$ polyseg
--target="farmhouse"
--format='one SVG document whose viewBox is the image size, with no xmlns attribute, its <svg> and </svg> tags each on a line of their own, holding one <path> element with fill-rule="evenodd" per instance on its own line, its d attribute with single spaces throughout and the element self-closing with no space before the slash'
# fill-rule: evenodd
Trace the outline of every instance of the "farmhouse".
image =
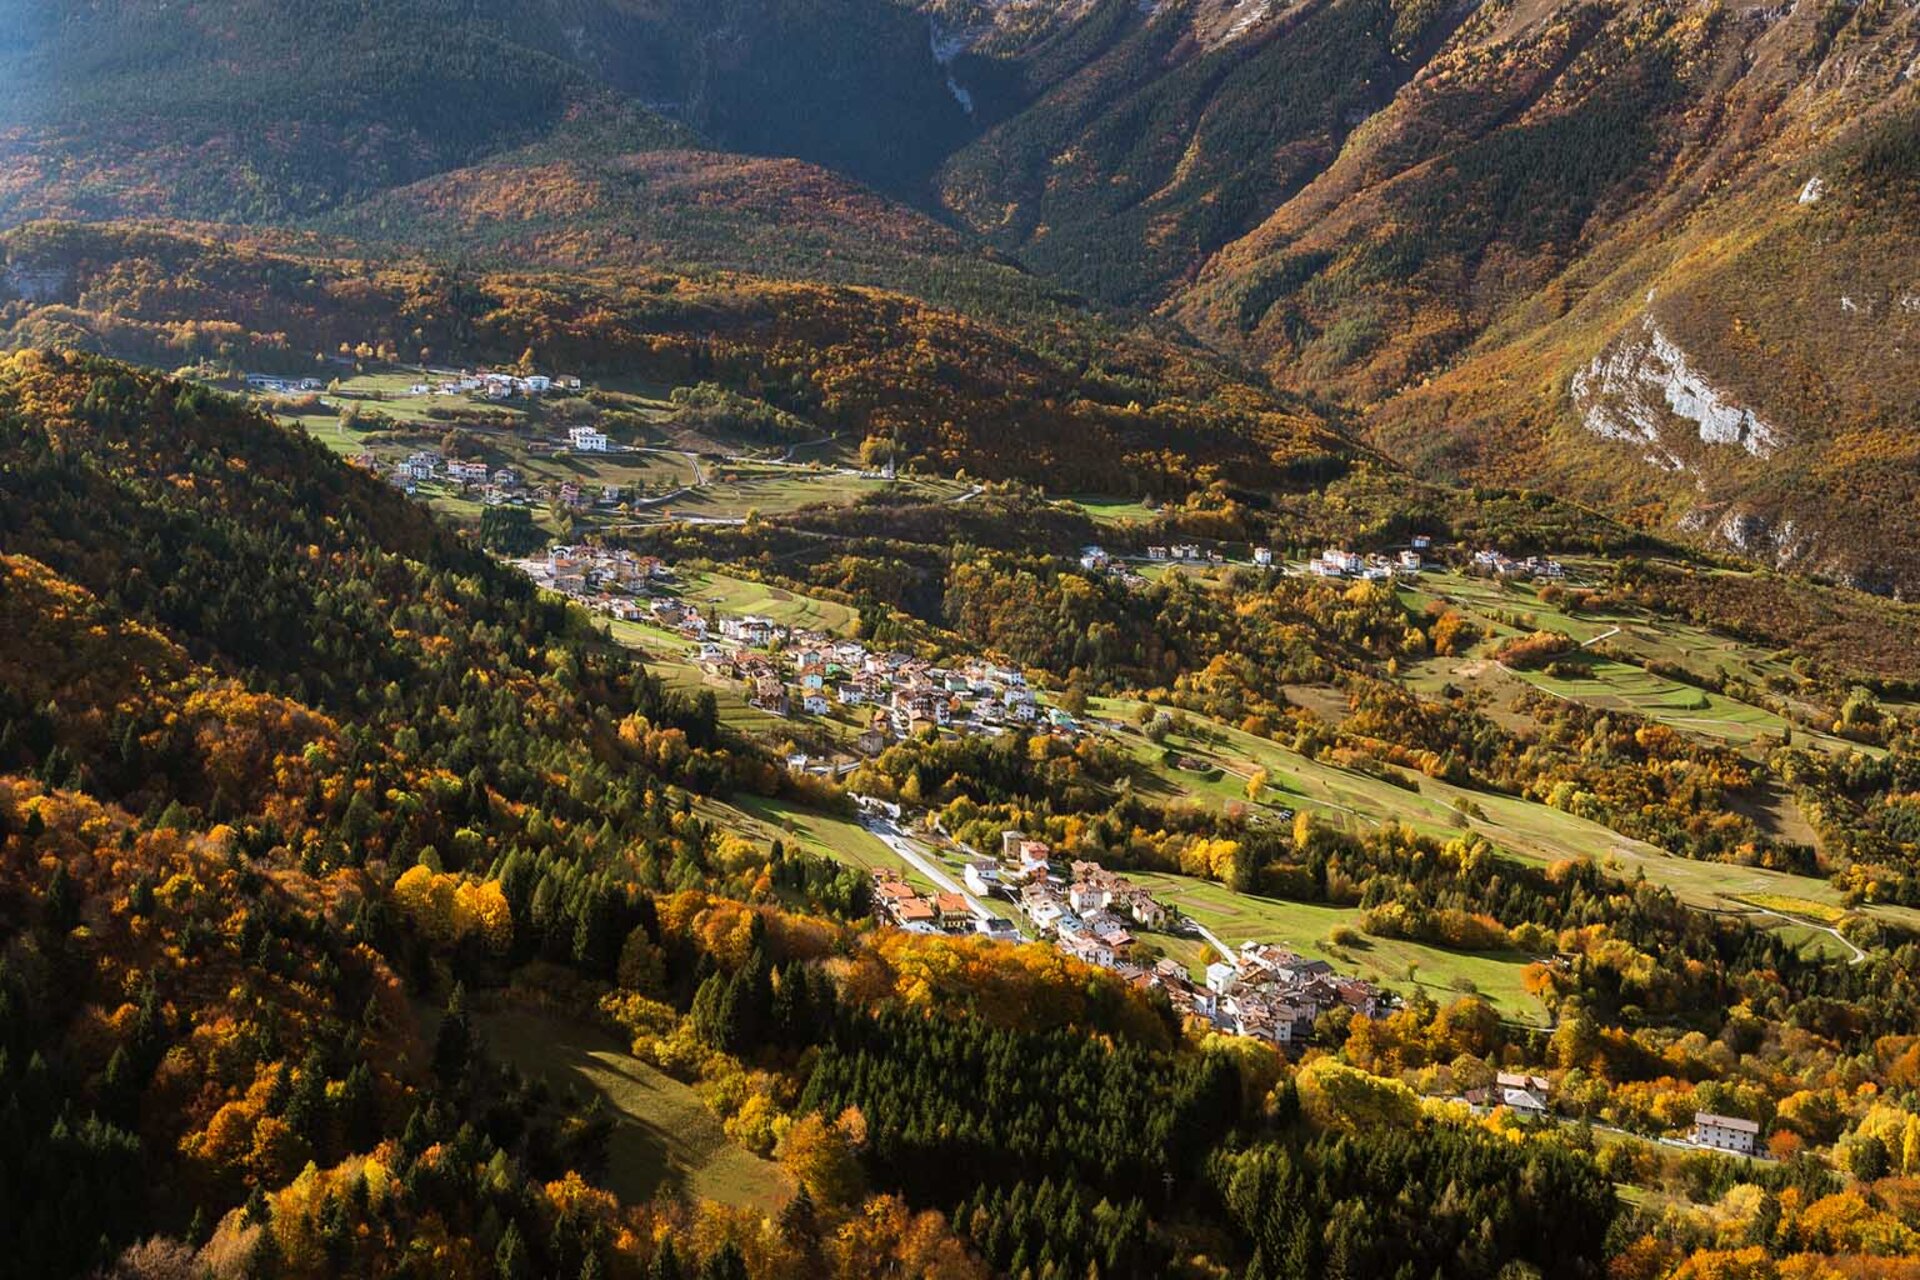
<svg viewBox="0 0 1920 1280">
<path fill-rule="evenodd" d="M 1747 1119 L 1704 1112 L 1695 1112 L 1693 1129 L 1689 1132 L 1689 1141 L 1696 1145 L 1747 1156 L 1755 1154 L 1760 1127 L 1757 1123 Z"/>
</svg>

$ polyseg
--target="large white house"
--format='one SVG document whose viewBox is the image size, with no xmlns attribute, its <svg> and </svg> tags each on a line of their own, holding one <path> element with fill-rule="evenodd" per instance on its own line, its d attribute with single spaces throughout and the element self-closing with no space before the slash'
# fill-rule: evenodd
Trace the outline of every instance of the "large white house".
<svg viewBox="0 0 1920 1280">
<path fill-rule="evenodd" d="M 1689 1140 L 1696 1145 L 1748 1156 L 1755 1154 L 1760 1127 L 1755 1121 L 1703 1112 L 1696 1112 Z"/>
<path fill-rule="evenodd" d="M 569 439 L 572 449 L 583 452 L 606 452 L 609 448 L 609 439 L 604 433 L 590 426 L 577 426 L 569 429 Z"/>
</svg>

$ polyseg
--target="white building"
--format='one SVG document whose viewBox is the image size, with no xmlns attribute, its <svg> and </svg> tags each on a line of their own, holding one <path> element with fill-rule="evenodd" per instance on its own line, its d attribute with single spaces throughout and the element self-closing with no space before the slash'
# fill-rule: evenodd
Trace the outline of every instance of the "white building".
<svg viewBox="0 0 1920 1280">
<path fill-rule="evenodd" d="M 1755 1154 L 1760 1127 L 1757 1123 L 1746 1119 L 1702 1112 L 1696 1112 L 1689 1140 L 1696 1145 L 1747 1156 Z"/>
<path fill-rule="evenodd" d="M 609 439 L 604 433 L 590 426 L 577 426 L 569 429 L 569 439 L 572 449 L 583 452 L 607 452 L 609 447 Z"/>
</svg>

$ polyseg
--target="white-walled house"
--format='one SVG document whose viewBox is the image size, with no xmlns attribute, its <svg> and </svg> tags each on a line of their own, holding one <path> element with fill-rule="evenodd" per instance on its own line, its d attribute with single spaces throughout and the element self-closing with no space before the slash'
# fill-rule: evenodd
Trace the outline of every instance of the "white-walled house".
<svg viewBox="0 0 1920 1280">
<path fill-rule="evenodd" d="M 1758 1123 L 1747 1119 L 1696 1111 L 1689 1141 L 1696 1145 L 1748 1156 L 1755 1154 L 1760 1130 Z"/>
</svg>

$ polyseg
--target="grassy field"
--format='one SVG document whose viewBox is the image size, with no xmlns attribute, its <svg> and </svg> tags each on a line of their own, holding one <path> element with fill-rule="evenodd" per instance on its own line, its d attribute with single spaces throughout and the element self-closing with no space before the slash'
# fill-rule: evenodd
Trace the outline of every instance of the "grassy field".
<svg viewBox="0 0 1920 1280">
<path fill-rule="evenodd" d="M 900 873 L 906 881 L 927 896 L 943 890 L 901 858 L 855 820 L 796 806 L 781 800 L 741 794 L 726 802 L 699 801 L 698 806 L 703 816 L 736 833 L 765 845 L 777 838 L 787 844 L 867 871 L 883 867 Z M 958 852 L 922 842 L 928 857 L 959 883 L 964 864 Z M 1017 907 L 1005 899 L 989 897 L 981 902 L 989 911 L 1018 925 L 1024 924 Z"/>
<path fill-rule="evenodd" d="M 1824 880 L 1781 872 L 1673 857 L 1651 844 L 1625 837 L 1598 823 L 1519 798 L 1460 788 L 1434 778 L 1418 778 L 1418 791 L 1304 757 L 1286 747 L 1216 722 L 1204 722 L 1207 739 L 1174 735 L 1167 741 L 1177 752 L 1222 770 L 1217 780 L 1165 765 L 1160 748 L 1128 733 L 1118 738 L 1148 773 L 1140 789 L 1167 799 L 1179 794 L 1214 806 L 1245 802 L 1243 779 L 1259 766 L 1270 776 L 1264 807 L 1308 808 L 1335 826 L 1357 831 L 1390 820 L 1404 822 L 1422 833 L 1444 839 L 1472 830 L 1507 854 L 1539 864 L 1588 857 L 1625 880 L 1641 873 L 1689 904 L 1707 909 L 1747 913 L 1754 895 L 1776 894 L 1831 906 L 1841 905 L 1841 894 Z M 1920 910 L 1873 905 L 1860 910 L 1909 928 L 1920 927 Z M 1101 716 L 1130 720 L 1136 702 L 1095 698 L 1093 705 Z M 1456 803 L 1469 803 L 1485 815 L 1463 820 Z"/>
<path fill-rule="evenodd" d="M 1252 940 L 1281 943 L 1311 958 L 1327 959 L 1341 972 L 1358 975 L 1407 993 L 1416 985 L 1442 1005 L 1471 990 L 1485 996 L 1509 1020 L 1543 1025 L 1545 1011 L 1523 988 L 1521 978 L 1529 957 L 1515 951 L 1488 953 L 1459 952 L 1410 942 L 1367 937 L 1353 946 L 1333 946 L 1327 939 L 1338 925 L 1359 929 L 1360 909 L 1241 895 L 1213 882 L 1173 874 L 1129 872 L 1129 878 L 1151 889 L 1160 901 L 1177 906 L 1232 946 Z"/>
<path fill-rule="evenodd" d="M 719 609 L 724 615 L 761 615 L 780 625 L 824 632 L 839 636 L 852 636 L 859 613 L 850 606 L 794 593 L 783 588 L 715 572 L 681 572 L 679 594 L 686 603 Z"/>
<path fill-rule="evenodd" d="M 528 1076 L 544 1078 L 553 1089 L 601 1095 L 616 1121 L 609 1147 L 608 1188 L 627 1204 L 642 1202 L 665 1190 L 737 1206 L 775 1211 L 792 1195 L 781 1169 L 731 1142 L 693 1089 L 633 1057 L 610 1035 L 565 1018 L 518 1009 L 475 1015 L 490 1050 Z"/>
<path fill-rule="evenodd" d="M 901 873 L 904 879 L 923 895 L 932 895 L 940 889 L 853 820 L 802 808 L 780 800 L 739 794 L 729 802 L 699 801 L 700 812 L 724 828 L 765 845 L 778 838 L 788 845 L 868 871 L 881 867 Z"/>
<path fill-rule="evenodd" d="M 778 799 L 742 794 L 725 804 L 715 804 L 717 821 L 742 834 L 768 844 L 777 838 L 809 852 L 869 870 L 880 867 L 908 870 L 886 845 L 862 827 L 856 820 L 805 808 Z M 910 873 L 909 879 L 919 880 L 918 873 Z"/>
<path fill-rule="evenodd" d="M 1146 523 L 1156 518 L 1159 512 L 1140 501 L 1093 495 L 1075 495 L 1063 500 L 1081 508 L 1096 524 L 1115 525 L 1129 522 Z"/>
<path fill-rule="evenodd" d="M 846 505 L 883 490 L 904 491 L 933 502 L 964 494 L 966 486 L 947 480 L 911 478 L 889 480 L 829 470 L 713 463 L 707 486 L 680 496 L 653 513 L 663 520 L 685 517 L 716 519 L 741 519 L 754 512 L 768 516 L 784 514 L 812 505 Z"/>
<path fill-rule="evenodd" d="M 1568 612 L 1541 599 L 1533 585 L 1431 571 L 1399 589 L 1402 600 L 1417 611 L 1441 599 L 1468 616 L 1489 636 L 1471 658 L 1432 659 L 1409 670 L 1409 682 L 1428 691 L 1446 683 L 1523 681 L 1556 695 L 1602 709 L 1631 710 L 1693 736 L 1741 749 L 1761 735 L 1782 736 L 1788 723 L 1773 711 L 1731 699 L 1683 680 L 1654 674 L 1638 663 L 1651 662 L 1676 668 L 1717 683 L 1722 676 L 1761 686 L 1771 677 L 1793 676 L 1787 657 L 1681 622 L 1635 614 Z M 1581 658 L 1587 678 L 1559 679 L 1537 672 L 1508 671 L 1485 660 L 1504 638 L 1538 629 L 1557 630 L 1584 644 L 1632 659 L 1626 662 L 1594 652 Z M 1793 725 L 1795 740 L 1831 750 L 1855 746 L 1829 734 Z"/>
</svg>

